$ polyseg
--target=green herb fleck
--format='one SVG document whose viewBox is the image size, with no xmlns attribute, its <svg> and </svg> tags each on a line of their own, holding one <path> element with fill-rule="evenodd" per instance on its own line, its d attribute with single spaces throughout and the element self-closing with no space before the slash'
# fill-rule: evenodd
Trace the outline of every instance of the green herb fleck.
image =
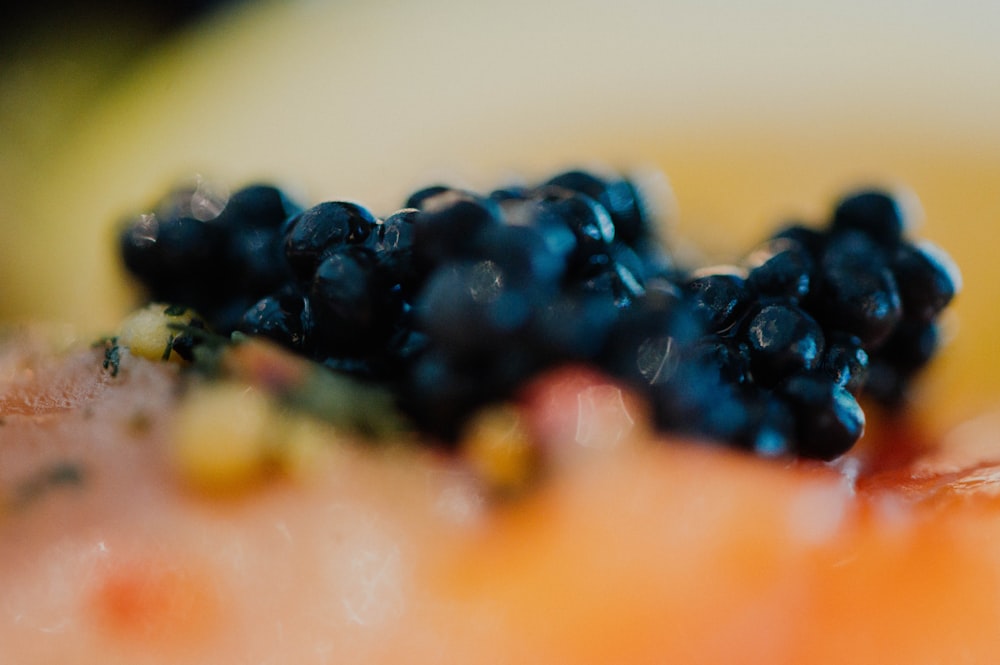
<svg viewBox="0 0 1000 665">
<path fill-rule="evenodd" d="M 57 462 L 48 467 L 42 469 L 19 483 L 14 490 L 11 504 L 15 507 L 22 508 L 37 500 L 50 490 L 60 487 L 79 487 L 83 485 L 85 480 L 85 473 L 79 464 L 72 462 Z"/>
<path fill-rule="evenodd" d="M 102 365 L 104 369 L 110 371 L 111 377 L 116 377 L 120 371 L 121 353 L 121 348 L 118 343 L 118 336 L 112 336 L 99 341 L 95 346 L 103 344 L 104 348 L 104 357 Z"/>
<path fill-rule="evenodd" d="M 336 373 L 326 368 L 318 366 L 308 374 L 308 378 L 299 386 L 279 397 L 285 404 L 326 421 L 335 426 L 351 430 L 369 438 L 385 439 L 411 428 L 396 407 L 392 394 L 386 389 L 363 382 L 343 374 Z"/>
<path fill-rule="evenodd" d="M 173 344 L 176 336 L 171 334 L 166 345 L 164 351 L 161 356 L 161 361 L 168 361 L 173 350 Z"/>
<path fill-rule="evenodd" d="M 186 306 L 175 304 L 167 306 L 163 313 L 169 316 L 181 316 L 185 314 L 188 310 Z"/>
</svg>

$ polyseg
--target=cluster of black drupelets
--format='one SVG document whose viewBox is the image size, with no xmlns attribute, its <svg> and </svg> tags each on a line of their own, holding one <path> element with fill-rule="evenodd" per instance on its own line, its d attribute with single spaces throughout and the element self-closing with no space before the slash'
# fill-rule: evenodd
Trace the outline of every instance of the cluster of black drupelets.
<svg viewBox="0 0 1000 665">
<path fill-rule="evenodd" d="M 571 170 L 538 186 L 506 188 L 484 195 L 437 185 L 413 194 L 402 209 L 381 220 L 354 202 L 325 202 L 303 211 L 275 187 L 258 184 L 221 198 L 199 185 L 173 191 L 151 212 L 131 219 L 120 237 L 125 266 L 145 285 L 151 299 L 193 307 L 217 333 L 262 335 L 334 369 L 387 386 L 413 422 L 445 446 L 456 440 L 469 416 L 485 404 L 506 399 L 538 372 L 565 363 L 589 363 L 634 387 L 648 398 L 658 425 L 667 431 L 713 438 L 769 455 L 791 454 L 830 460 L 849 449 L 862 433 L 865 418 L 855 398 L 863 391 L 885 404 L 900 405 L 912 375 L 929 360 L 938 343 L 937 316 L 957 291 L 957 273 L 940 250 L 904 239 L 904 217 L 895 198 L 875 190 L 843 198 L 825 229 L 794 225 L 779 232 L 737 266 L 690 269 L 678 265 L 660 240 L 635 185 L 626 179 Z"/>
</svg>

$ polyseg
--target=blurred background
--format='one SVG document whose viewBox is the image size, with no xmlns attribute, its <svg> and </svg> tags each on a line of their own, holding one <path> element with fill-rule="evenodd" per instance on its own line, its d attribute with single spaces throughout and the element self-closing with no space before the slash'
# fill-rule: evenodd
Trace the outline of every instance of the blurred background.
<svg viewBox="0 0 1000 665">
<path fill-rule="evenodd" d="M 172 3 L 89 3 L 86 7 L 44 1 L 3 18 L 0 39 L 0 320 L 67 321 L 86 334 L 108 331 L 131 305 L 133 296 L 114 261 L 114 235 L 119 219 L 148 205 L 175 181 L 198 174 L 232 188 L 263 178 L 287 187 L 306 205 L 333 198 L 354 199 L 385 215 L 400 205 L 409 191 L 439 180 L 481 189 L 571 166 L 595 165 L 659 175 L 658 201 L 669 214 L 668 235 L 687 240 L 718 261 L 740 255 L 775 225 L 792 217 L 819 223 L 837 196 L 859 184 L 906 188 L 920 197 L 925 220 L 918 233 L 943 245 L 962 267 L 966 284 L 951 325 L 959 333 L 928 381 L 924 397 L 941 423 L 993 405 L 1000 392 L 992 333 L 1000 323 L 994 284 L 1000 275 L 991 242 L 1000 216 L 1000 3 L 972 0 L 938 3 L 891 0 L 751 0 L 739 4 L 712 0 L 517 0 L 485 4 L 439 0 L 294 0 L 283 2 L 190 0 Z"/>
</svg>

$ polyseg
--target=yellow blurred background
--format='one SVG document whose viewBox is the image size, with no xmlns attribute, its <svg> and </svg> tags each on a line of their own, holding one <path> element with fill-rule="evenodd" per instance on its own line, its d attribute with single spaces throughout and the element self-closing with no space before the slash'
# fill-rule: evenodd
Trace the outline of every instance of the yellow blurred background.
<svg viewBox="0 0 1000 665">
<path fill-rule="evenodd" d="M 286 186 L 306 204 L 332 198 L 356 199 L 384 215 L 400 205 L 409 191 L 438 180 L 483 189 L 519 177 L 531 179 L 567 166 L 596 164 L 665 174 L 674 192 L 670 234 L 690 240 L 715 259 L 735 257 L 786 218 L 820 221 L 837 195 L 860 183 L 905 187 L 919 195 L 926 218 L 918 232 L 947 248 L 963 270 L 966 286 L 950 323 L 957 336 L 922 387 L 926 419 L 939 428 L 994 405 L 1000 393 L 1000 358 L 992 339 L 1000 324 L 994 282 L 1000 275 L 991 241 L 1000 216 L 1000 3 L 966 0 L 948 4 L 889 0 L 752 0 L 743 3 L 684 0 L 450 2 L 446 0 L 297 1 L 226 4 L 164 37 L 139 18 L 74 26 L 73 39 L 59 38 L 59 25 L 41 30 L 33 48 L 0 79 L 0 319 L 66 321 L 88 334 L 111 329 L 132 300 L 113 255 L 114 227 L 123 214 L 148 204 L 175 181 L 197 173 L 233 188 L 261 178 Z"/>
</svg>

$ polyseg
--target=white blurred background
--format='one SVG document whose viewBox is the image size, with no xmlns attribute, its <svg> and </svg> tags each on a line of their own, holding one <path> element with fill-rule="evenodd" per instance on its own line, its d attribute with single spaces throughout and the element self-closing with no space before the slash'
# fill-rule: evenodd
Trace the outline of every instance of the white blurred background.
<svg viewBox="0 0 1000 665">
<path fill-rule="evenodd" d="M 197 173 L 233 188 L 261 178 L 287 186 L 307 205 L 335 197 L 357 200 L 386 215 L 413 189 L 438 181 L 485 188 L 516 178 L 534 178 L 567 166 L 596 164 L 664 173 L 674 189 L 676 212 L 671 233 L 689 239 L 711 256 L 725 259 L 746 249 L 776 223 L 791 216 L 819 222 L 835 196 L 858 183 L 904 186 L 918 193 L 927 216 L 921 233 L 945 246 L 964 269 L 967 289 L 957 308 L 963 332 L 936 390 L 970 404 L 978 396 L 1000 394 L 992 377 L 962 369 L 983 363 L 999 321 L 992 284 L 998 276 L 990 238 L 1000 216 L 1000 3 L 971 0 L 952 2 L 751 0 L 747 2 L 619 0 L 509 0 L 503 4 L 418 0 L 301 1 L 200 5 L 172 20 L 152 13 L 61 25 L 57 14 L 0 74 L 0 318 L 66 320 L 86 330 L 108 329 L 129 306 L 131 296 L 113 259 L 114 226 L 121 215 L 149 203 L 176 180 Z"/>
</svg>

